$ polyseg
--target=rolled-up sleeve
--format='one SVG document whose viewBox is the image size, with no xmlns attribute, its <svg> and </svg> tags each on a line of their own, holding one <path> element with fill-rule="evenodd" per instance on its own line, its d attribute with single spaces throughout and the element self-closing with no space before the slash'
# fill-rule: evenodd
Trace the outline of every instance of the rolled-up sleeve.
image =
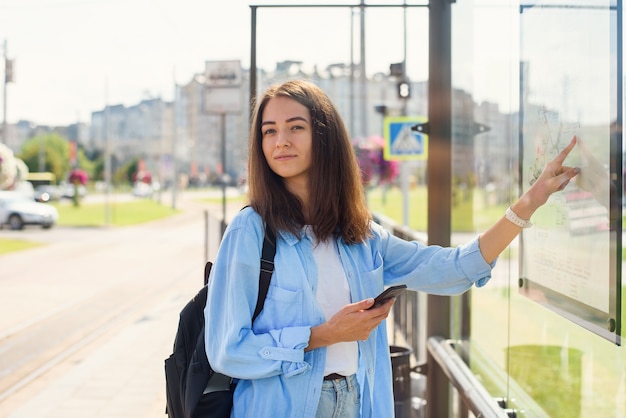
<svg viewBox="0 0 626 418">
<path fill-rule="evenodd" d="M 280 330 L 275 330 L 268 332 L 274 339 L 275 345 L 263 347 L 259 352 L 261 357 L 268 360 L 272 360 L 280 362 L 282 373 L 286 377 L 297 375 L 307 371 L 312 367 L 304 360 L 304 350 L 308 344 L 310 336 L 310 327 L 291 327 Z"/>
<path fill-rule="evenodd" d="M 491 278 L 492 269 L 495 267 L 497 259 L 489 264 L 485 261 L 480 251 L 478 238 L 476 237 L 468 243 L 460 247 L 459 248 L 459 260 L 460 267 L 469 279 L 469 281 L 478 287 L 484 286 Z"/>
</svg>

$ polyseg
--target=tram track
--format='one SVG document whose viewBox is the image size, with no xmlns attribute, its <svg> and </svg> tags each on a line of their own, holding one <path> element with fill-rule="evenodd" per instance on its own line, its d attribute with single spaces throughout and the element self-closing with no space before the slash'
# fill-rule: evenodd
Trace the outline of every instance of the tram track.
<svg viewBox="0 0 626 418">
<path fill-rule="evenodd" d="M 193 275 L 190 271 L 162 283 L 158 287 L 146 288 L 144 284 L 138 284 L 122 289 L 115 287 L 104 293 L 95 294 L 62 310 L 47 315 L 23 327 L 0 341 L 0 354 L 2 366 L 0 370 L 0 403 L 13 394 L 90 344 L 94 344 L 127 325 L 141 319 L 144 313 L 161 300 L 185 295 L 172 293 L 173 283 Z M 197 274 L 201 270 L 195 268 Z"/>
<path fill-rule="evenodd" d="M 46 251 L 36 249 L 37 263 L 26 264 L 24 255 L 3 256 L 3 270 L 0 274 L 0 284 L 6 291 L 0 298 L 0 309 L 6 316 L 0 319 L 0 415 L 15 409 L 43 389 L 52 381 L 86 359 L 121 333 L 147 318 L 146 313 L 163 303 L 183 306 L 201 285 L 204 258 L 202 228 L 203 217 L 199 209 L 177 215 L 166 221 L 158 221 L 145 226 L 98 231 L 71 232 L 73 242 L 52 243 Z M 171 335 L 173 341 L 175 328 L 162 331 Z M 63 230 L 49 232 L 64 236 Z M 83 255 L 79 258 L 70 258 L 78 252 Z M 42 269 L 42 265 L 47 265 L 47 273 Z"/>
</svg>

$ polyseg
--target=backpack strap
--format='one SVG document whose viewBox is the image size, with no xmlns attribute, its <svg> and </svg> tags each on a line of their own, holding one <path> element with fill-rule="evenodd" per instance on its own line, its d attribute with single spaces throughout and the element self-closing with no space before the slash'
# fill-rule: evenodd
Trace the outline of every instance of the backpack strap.
<svg viewBox="0 0 626 418">
<path fill-rule="evenodd" d="M 205 264 L 204 273 L 204 283 L 205 287 L 208 283 L 208 281 L 210 274 L 211 269 L 212 267 L 212 263 L 211 261 L 207 261 Z"/>
<path fill-rule="evenodd" d="M 260 313 L 263 308 L 270 284 L 272 274 L 274 270 L 274 258 L 276 251 L 276 239 L 274 234 L 266 224 L 265 229 L 265 233 L 262 250 L 260 271 L 259 280 L 259 291 L 256 308 L 252 318 L 252 324 Z"/>
</svg>

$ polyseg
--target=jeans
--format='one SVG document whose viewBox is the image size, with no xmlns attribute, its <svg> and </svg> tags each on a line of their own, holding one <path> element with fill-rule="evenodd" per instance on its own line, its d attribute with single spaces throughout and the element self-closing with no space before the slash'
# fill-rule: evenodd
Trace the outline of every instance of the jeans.
<svg viewBox="0 0 626 418">
<path fill-rule="evenodd" d="M 358 418 L 360 415 L 360 388 L 355 374 L 339 380 L 332 380 L 324 381 L 322 387 L 321 395 L 316 415 L 316 418 Z"/>
</svg>

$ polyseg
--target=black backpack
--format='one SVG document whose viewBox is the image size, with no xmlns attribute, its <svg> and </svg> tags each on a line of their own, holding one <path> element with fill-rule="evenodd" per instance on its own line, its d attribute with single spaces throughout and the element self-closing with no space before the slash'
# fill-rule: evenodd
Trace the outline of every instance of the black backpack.
<svg viewBox="0 0 626 418">
<path fill-rule="evenodd" d="M 174 343 L 173 352 L 165 361 L 166 393 L 166 413 L 169 418 L 193 418 L 196 411 L 199 415 L 194 416 L 206 418 L 229 417 L 232 406 L 232 395 L 234 387 L 231 383 L 231 390 L 214 392 L 203 394 L 209 380 L 214 374 L 206 356 L 204 333 L 204 312 L 207 296 L 207 285 L 212 263 L 208 261 L 205 266 L 204 277 L 204 286 L 187 304 L 180 313 L 178 328 Z M 261 259 L 261 265 L 259 277 L 259 293 L 254 314 L 252 318 L 252 323 L 260 313 L 263 307 L 274 268 L 274 259 L 276 246 L 274 234 L 266 226 Z"/>
</svg>

